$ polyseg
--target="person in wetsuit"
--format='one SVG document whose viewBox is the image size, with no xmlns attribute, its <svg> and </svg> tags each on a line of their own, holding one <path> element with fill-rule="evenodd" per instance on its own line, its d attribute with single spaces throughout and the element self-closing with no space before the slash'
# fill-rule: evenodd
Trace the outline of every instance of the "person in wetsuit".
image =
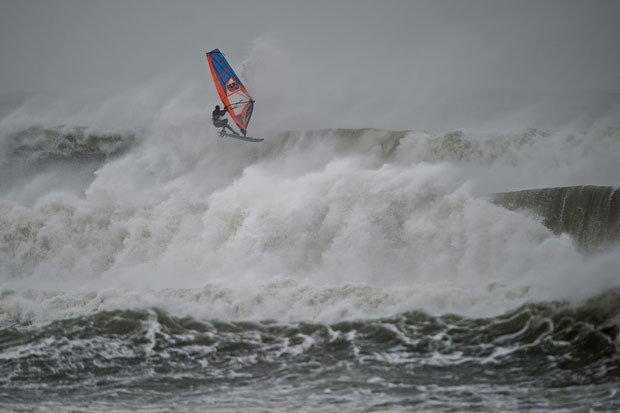
<svg viewBox="0 0 620 413">
<path fill-rule="evenodd" d="M 212 121 L 214 126 L 218 128 L 222 128 L 222 133 L 224 133 L 226 129 L 229 129 L 233 134 L 238 135 L 238 133 L 228 125 L 228 120 L 221 118 L 229 111 L 225 106 L 224 110 L 220 110 L 220 106 L 216 104 L 215 109 L 212 113 Z"/>
</svg>

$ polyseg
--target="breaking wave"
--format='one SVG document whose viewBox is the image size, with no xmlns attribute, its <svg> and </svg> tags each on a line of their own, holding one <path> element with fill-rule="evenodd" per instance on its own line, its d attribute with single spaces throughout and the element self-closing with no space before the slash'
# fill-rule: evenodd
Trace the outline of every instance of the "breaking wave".
<svg viewBox="0 0 620 413">
<path fill-rule="evenodd" d="M 257 145 L 218 137 L 215 132 L 205 132 L 204 113 L 189 115 L 172 108 L 147 127 L 106 127 L 106 115 L 97 123 L 28 121 L 28 114 L 0 121 L 0 397 L 6 410 L 147 411 L 174 403 L 181 410 L 202 410 L 205 405 L 260 407 L 286 406 L 287 411 L 301 410 L 294 400 L 315 400 L 318 411 L 339 401 L 358 411 L 371 402 L 382 412 L 412 404 L 438 411 L 468 405 L 479 411 L 505 405 L 540 407 L 549 397 L 562 407 L 587 397 L 590 405 L 616 411 L 620 331 L 618 205 L 620 127 L 575 131 L 530 129 L 503 133 L 399 131 L 368 129 L 332 129 L 282 132 Z M 532 391 L 542 387 L 547 392 L 542 402 L 532 404 Z M 597 390 L 575 395 L 569 389 L 584 385 Z"/>
<path fill-rule="evenodd" d="M 66 127 L 62 126 L 50 128 L 32 126 L 26 129 L 9 135 L 6 139 L 6 144 L 9 156 L 24 157 L 30 160 L 36 160 L 52 158 L 60 159 L 83 158 L 104 158 L 121 154 L 127 150 L 135 143 L 137 138 L 135 134 L 110 133 L 90 131 L 84 127 Z"/>
<path fill-rule="evenodd" d="M 549 228 L 557 234 L 568 233 L 581 245 L 590 250 L 617 243 L 620 239 L 620 189 L 612 187 L 582 186 L 572 187 L 535 189 L 497 194 L 494 198 L 496 203 L 511 209 L 529 209 L 541 217 L 545 226 Z"/>
<path fill-rule="evenodd" d="M 139 132 L 95 133 L 84 127 L 28 127 L 5 134 L 3 145 L 14 149 L 5 154 L 4 167 L 16 172 L 0 186 L 0 272 L 3 284 L 2 317 L 5 323 L 46 321 L 105 311 L 159 307 L 173 315 L 236 320 L 316 320 L 329 321 L 381 317 L 418 310 L 437 315 L 453 313 L 474 317 L 494 316 L 532 302 L 583 300 L 617 287 L 615 246 L 590 257 L 578 245 L 616 244 L 617 209 L 614 190 L 580 187 L 579 193 L 609 195 L 610 207 L 598 207 L 587 197 L 573 200 L 570 190 L 513 191 L 546 182 L 559 186 L 584 179 L 602 186 L 616 181 L 620 128 L 608 128 L 585 132 L 527 130 L 523 132 L 496 134 L 455 131 L 442 135 L 412 131 L 395 132 L 372 129 L 287 132 L 269 137 L 258 146 L 212 137 L 196 139 L 192 121 Z M 563 197 L 579 212 L 587 203 L 586 220 L 559 219 L 569 224 L 555 225 L 547 216 L 566 214 L 566 202 L 557 200 Z M 492 193 L 510 191 L 494 199 L 500 205 L 530 206 L 555 195 L 544 211 L 523 212 L 494 205 Z M 32 158 L 47 161 L 32 164 Z"/>
</svg>

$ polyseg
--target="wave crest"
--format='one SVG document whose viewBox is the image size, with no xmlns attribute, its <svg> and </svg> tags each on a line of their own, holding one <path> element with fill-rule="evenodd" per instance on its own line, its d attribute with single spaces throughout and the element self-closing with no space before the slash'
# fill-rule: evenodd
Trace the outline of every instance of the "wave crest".
<svg viewBox="0 0 620 413">
<path fill-rule="evenodd" d="M 118 133 L 93 131 L 85 127 L 70 127 L 66 126 L 46 127 L 33 126 L 26 129 L 10 134 L 7 139 L 9 153 L 17 157 L 25 157 L 29 159 L 40 159 L 105 158 L 125 152 L 137 141 L 137 135 L 133 133 Z"/>
</svg>

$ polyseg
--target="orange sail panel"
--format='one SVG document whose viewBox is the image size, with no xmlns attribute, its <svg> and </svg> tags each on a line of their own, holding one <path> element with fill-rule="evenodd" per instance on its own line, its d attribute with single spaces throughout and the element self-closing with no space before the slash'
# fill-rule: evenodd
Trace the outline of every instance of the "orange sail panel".
<svg viewBox="0 0 620 413">
<path fill-rule="evenodd" d="M 253 112 L 254 105 L 254 101 L 241 81 L 229 64 L 222 53 L 217 49 L 210 52 L 206 53 L 207 59 L 213 79 L 218 93 L 223 103 L 227 108 L 232 119 L 239 128 L 243 134 L 245 134 Z"/>
</svg>

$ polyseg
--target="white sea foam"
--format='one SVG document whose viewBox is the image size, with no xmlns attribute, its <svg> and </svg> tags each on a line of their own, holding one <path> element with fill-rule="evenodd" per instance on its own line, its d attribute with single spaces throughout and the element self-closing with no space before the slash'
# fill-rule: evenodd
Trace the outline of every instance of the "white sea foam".
<svg viewBox="0 0 620 413">
<path fill-rule="evenodd" d="M 620 133 L 613 129 L 587 132 L 559 130 L 485 134 L 471 131 L 448 135 L 414 132 L 393 136 L 387 131 L 330 131 L 266 136 L 266 141 L 258 145 L 220 139 L 210 129 L 196 93 L 185 91 L 167 99 L 146 92 L 126 101 L 118 98 L 77 112 L 56 110 L 41 119 L 39 109 L 27 106 L 0 123 L 3 136 L 35 120 L 49 127 L 62 122 L 142 131 L 144 139 L 121 156 L 107 159 L 93 175 L 77 181 L 69 188 L 44 179 L 45 185 L 34 184 L 45 175 L 32 173 L 30 186 L 13 185 L 0 198 L 0 314 L 4 320 L 48 320 L 108 309 L 159 306 L 172 312 L 208 318 L 239 319 L 333 320 L 379 317 L 410 310 L 483 316 L 495 314 L 533 300 L 582 299 L 620 285 L 617 275 L 619 254 L 584 257 L 569 236 L 552 234 L 534 215 L 508 211 L 489 202 L 484 196 L 495 191 L 578 184 L 613 185 L 620 177 Z M 70 159 L 58 165 L 53 176 L 60 177 L 75 170 Z M 144 111 L 160 106 L 135 120 L 125 113 L 147 101 Z M 246 61 L 249 76 L 261 77 L 261 62 Z"/>
</svg>

